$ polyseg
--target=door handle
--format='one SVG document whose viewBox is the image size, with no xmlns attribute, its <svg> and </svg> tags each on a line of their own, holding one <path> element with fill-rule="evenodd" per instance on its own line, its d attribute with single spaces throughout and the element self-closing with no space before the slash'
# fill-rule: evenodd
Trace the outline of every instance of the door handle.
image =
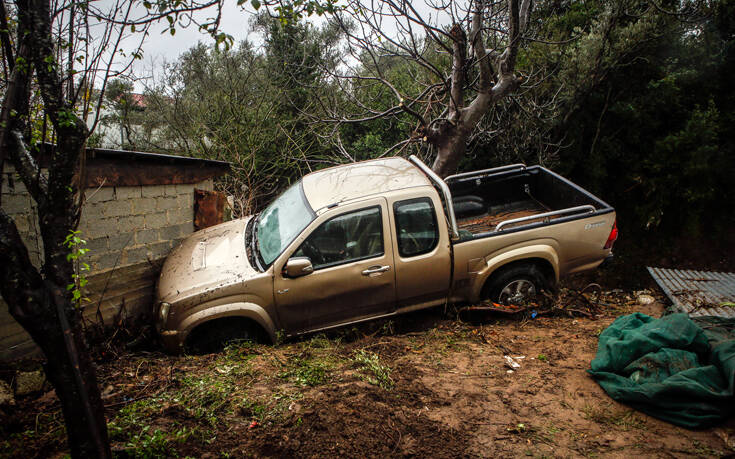
<svg viewBox="0 0 735 459">
<path fill-rule="evenodd" d="M 367 276 L 371 275 L 372 274 L 385 272 L 389 270 L 391 266 L 385 265 L 387 266 L 374 266 L 370 267 L 367 269 L 362 271 L 362 275 Z"/>
</svg>

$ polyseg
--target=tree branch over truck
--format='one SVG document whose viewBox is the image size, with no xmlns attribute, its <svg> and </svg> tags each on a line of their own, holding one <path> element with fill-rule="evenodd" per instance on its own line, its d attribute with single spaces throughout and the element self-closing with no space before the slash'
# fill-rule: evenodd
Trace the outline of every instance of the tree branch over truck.
<svg viewBox="0 0 735 459">
<path fill-rule="evenodd" d="M 415 119 L 416 124 L 411 136 L 412 142 L 427 144 L 435 157 L 432 167 L 441 177 L 454 173 L 465 154 L 468 142 L 483 117 L 493 106 L 516 90 L 524 79 L 516 74 L 516 59 L 527 28 L 533 0 L 482 1 L 476 0 L 469 3 L 454 1 L 439 5 L 428 2 L 422 9 L 408 1 L 383 0 L 366 5 L 358 0 L 351 0 L 337 16 L 347 36 L 351 62 L 347 59 L 344 64 L 349 70 L 333 77 L 344 82 L 343 86 L 352 97 L 352 103 L 362 112 L 348 115 L 333 113 L 332 122 L 351 123 L 405 112 Z M 375 82 L 384 85 L 393 97 L 393 106 L 377 110 L 359 99 L 359 93 Z M 410 72 L 413 85 L 422 84 L 422 90 L 412 97 L 409 90 L 391 79 L 401 79 L 400 72 L 390 70 L 402 64 L 404 70 Z"/>
</svg>

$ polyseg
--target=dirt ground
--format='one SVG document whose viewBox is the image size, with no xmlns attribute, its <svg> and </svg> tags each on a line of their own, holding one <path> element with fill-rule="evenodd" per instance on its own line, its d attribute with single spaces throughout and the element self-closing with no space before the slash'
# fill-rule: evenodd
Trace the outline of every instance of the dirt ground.
<svg viewBox="0 0 735 459">
<path fill-rule="evenodd" d="M 648 306 L 637 305 L 633 293 L 610 293 L 602 313 L 589 317 L 483 318 L 468 324 L 439 309 L 419 312 L 394 319 L 275 346 L 245 344 L 234 346 L 219 354 L 174 357 L 156 352 L 138 352 L 101 364 L 99 370 L 114 451 L 119 457 L 387 457 L 404 456 L 435 457 L 724 457 L 735 455 L 735 420 L 717 428 L 695 431 L 683 429 L 650 417 L 612 401 L 585 372 L 595 355 L 599 333 L 619 315 L 639 311 L 659 317 L 664 308 L 658 302 Z M 21 400 L 2 413 L 0 455 L 12 457 L 52 457 L 66 454 L 63 424 L 53 392 Z M 503 358 L 514 356 L 521 367 L 511 372 Z"/>
</svg>

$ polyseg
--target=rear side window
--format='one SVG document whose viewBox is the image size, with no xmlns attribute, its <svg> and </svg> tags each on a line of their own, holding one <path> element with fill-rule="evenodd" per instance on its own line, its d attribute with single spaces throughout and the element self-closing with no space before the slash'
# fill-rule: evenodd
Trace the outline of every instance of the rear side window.
<svg viewBox="0 0 735 459">
<path fill-rule="evenodd" d="M 417 198 L 394 203 L 393 207 L 398 238 L 397 242 L 400 256 L 405 257 L 410 257 L 428 253 L 436 247 L 439 239 L 439 234 L 435 211 L 430 198 Z"/>
</svg>

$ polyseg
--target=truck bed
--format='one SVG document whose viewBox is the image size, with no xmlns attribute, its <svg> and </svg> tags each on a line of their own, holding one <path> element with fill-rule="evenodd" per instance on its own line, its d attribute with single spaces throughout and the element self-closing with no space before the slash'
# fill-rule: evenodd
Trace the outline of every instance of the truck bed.
<svg viewBox="0 0 735 459">
<path fill-rule="evenodd" d="M 529 199 L 491 207 L 487 212 L 478 216 L 467 217 L 458 219 L 458 225 L 459 229 L 469 231 L 474 234 L 479 234 L 494 231 L 498 224 L 503 221 L 545 213 L 551 210 L 536 200 Z"/>
<path fill-rule="evenodd" d="M 528 225 L 553 224 L 555 220 L 562 220 L 611 207 L 607 204 L 571 182 L 543 167 L 518 165 L 502 171 L 488 170 L 462 174 L 445 179 L 452 193 L 452 204 L 456 217 L 459 230 L 463 233 L 462 240 L 489 236 L 504 231 L 517 230 Z M 502 230 L 498 230 L 498 225 L 505 221 L 547 213 L 543 218 L 526 220 L 503 225 Z"/>
</svg>

